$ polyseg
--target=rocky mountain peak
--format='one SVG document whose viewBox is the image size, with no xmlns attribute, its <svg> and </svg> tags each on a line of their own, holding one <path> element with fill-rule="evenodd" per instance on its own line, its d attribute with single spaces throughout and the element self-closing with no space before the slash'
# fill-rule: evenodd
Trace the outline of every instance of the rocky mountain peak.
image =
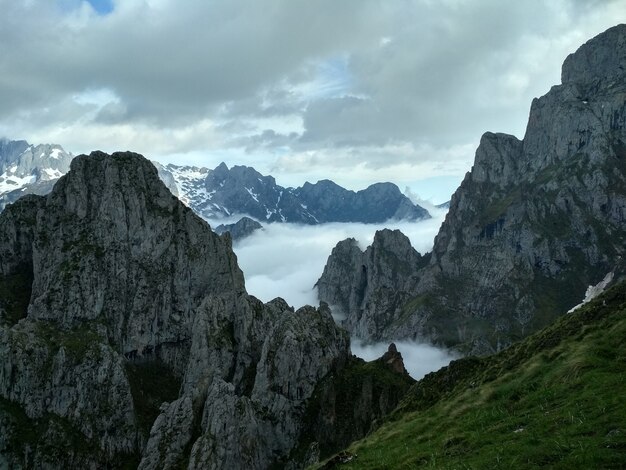
<svg viewBox="0 0 626 470">
<path fill-rule="evenodd" d="M 408 373 L 405 368 L 402 355 L 397 349 L 395 343 L 390 343 L 388 349 L 379 360 L 392 370 L 397 373 L 408 375 Z"/>
<path fill-rule="evenodd" d="M 401 307 L 408 299 L 418 280 L 417 274 L 419 267 L 424 264 L 422 257 L 411 245 L 409 239 L 398 230 L 383 229 L 376 232 L 373 243 L 363 253 L 355 239 L 351 238 L 339 242 L 333 249 L 322 274 L 316 285 L 320 300 L 327 302 L 342 313 L 348 313 L 343 325 L 357 337 L 366 338 L 376 338 L 376 332 L 394 322 L 401 314 Z"/>
<path fill-rule="evenodd" d="M 184 349 L 184 338 L 189 336 L 193 310 L 208 293 L 225 291 L 244 292 L 243 276 L 228 242 L 211 233 L 205 223 L 172 195 L 158 177 L 157 170 L 149 161 L 137 154 L 126 152 L 108 155 L 100 151 L 74 158 L 69 172 L 59 180 L 45 202 L 46 210 L 39 215 L 33 258 L 35 275 L 29 316 L 42 319 L 53 319 L 70 328 L 80 322 L 106 317 L 110 337 L 125 354 L 142 354 L 166 344 L 180 344 Z M 163 275 L 165 270 L 175 276 L 176 282 L 170 284 Z"/>
<path fill-rule="evenodd" d="M 130 461 L 142 469 L 163 468 L 233 468 L 265 469 L 273 465 L 302 467 L 301 456 L 294 451 L 299 445 L 312 445 L 304 417 L 320 416 L 312 396 L 325 376 L 338 377 L 351 360 L 348 334 L 335 324 L 327 306 L 292 309 L 281 298 L 265 304 L 248 295 L 228 236 L 217 236 L 208 225 L 169 192 L 150 162 L 136 153 L 79 155 L 48 196 L 29 196 L 19 199 L 0 214 L 0 372 L 0 466 L 50 468 L 61 466 L 88 468 L 117 468 Z M 362 436 L 375 420 L 391 410 L 402 396 L 386 390 L 385 406 L 366 414 L 357 430 L 340 417 L 341 442 Z M 360 372 L 363 382 L 371 382 L 384 367 L 375 364 Z M 343 390 L 338 399 L 349 400 Z M 328 445 L 338 445 L 337 436 Z M 65 452 L 50 451 L 62 446 Z"/>
<path fill-rule="evenodd" d="M 608 83 L 618 80 L 622 80 L 626 69 L 626 24 L 620 24 L 589 40 L 576 51 L 568 56 L 563 63 L 561 79 L 563 84 L 572 83 L 587 85 L 600 81 Z"/>
<path fill-rule="evenodd" d="M 214 231 L 220 235 L 226 232 L 228 232 L 234 241 L 242 239 L 250 235 L 257 230 L 264 228 L 260 223 L 248 217 L 242 217 L 240 220 L 233 224 L 222 224 L 214 227 Z"/>
<path fill-rule="evenodd" d="M 26 194 L 45 194 L 50 191 L 55 181 L 69 170 L 70 163 L 73 156 L 65 151 L 58 145 L 45 144 L 34 146 L 25 141 L 10 141 L 4 138 L 0 143 L 0 212 L 9 203 Z"/>
<path fill-rule="evenodd" d="M 19 155 L 25 151 L 29 146 L 28 142 L 24 140 L 19 140 L 15 141 L 4 138 L 0 138 L 0 153 L 1 159 L 5 160 L 13 160 L 14 157 Z"/>
<path fill-rule="evenodd" d="M 229 169 L 225 162 L 222 162 L 213 170 L 217 173 L 224 174 L 222 173 L 226 173 L 230 170 Z"/>
<path fill-rule="evenodd" d="M 486 133 L 482 136 L 473 167 L 451 199 L 450 209 L 435 240 L 433 251 L 424 262 L 385 264 L 389 269 L 382 279 L 394 279 L 394 286 L 406 281 L 403 303 L 369 301 L 365 309 L 361 304 L 352 304 L 344 324 L 355 333 L 371 339 L 423 338 L 476 353 L 493 352 L 546 325 L 583 299 L 588 286 L 597 284 L 610 272 L 622 271 L 626 236 L 626 110 L 623 102 L 626 91 L 626 25 L 619 25 L 592 39 L 567 58 L 563 66 L 563 82 L 532 102 L 524 140 L 502 133 Z M 344 284 L 354 286 L 353 278 L 368 264 L 363 263 L 342 274 Z M 338 290 L 329 285 L 319 290 L 321 299 L 332 303 Z M 327 267 L 338 264 L 330 259 Z"/>
<path fill-rule="evenodd" d="M 399 259 L 411 260 L 415 258 L 419 257 L 419 253 L 414 250 L 407 236 L 397 229 L 383 229 L 375 232 L 373 243 L 370 248 L 372 251 L 377 250 L 382 250 L 397 255 Z"/>
</svg>

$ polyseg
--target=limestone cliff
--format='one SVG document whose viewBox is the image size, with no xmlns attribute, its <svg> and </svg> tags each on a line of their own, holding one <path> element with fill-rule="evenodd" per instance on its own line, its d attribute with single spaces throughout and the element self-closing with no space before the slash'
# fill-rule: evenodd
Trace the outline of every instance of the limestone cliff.
<svg viewBox="0 0 626 470">
<path fill-rule="evenodd" d="M 526 133 L 522 141 L 511 135 L 487 133 L 482 137 L 472 168 L 452 198 L 449 212 L 437 236 L 428 265 L 420 269 L 416 263 L 410 277 L 420 279 L 412 290 L 412 299 L 401 308 L 403 314 L 373 331 L 354 330 L 373 338 L 420 337 L 448 345 L 461 345 L 475 352 L 489 352 L 544 326 L 582 300 L 588 285 L 595 285 L 609 272 L 622 273 L 626 235 L 626 25 L 618 25 L 592 39 L 564 60 L 561 85 L 553 87 L 545 96 L 533 101 Z M 391 310 L 385 306 L 369 311 L 366 323 L 376 325 L 379 318 L 390 318 Z M 351 308 L 345 325 L 363 322 L 360 310 Z M 321 300 L 334 301 L 321 295 Z"/>
<path fill-rule="evenodd" d="M 135 153 L 94 154 L 74 158 L 69 173 L 62 177 L 48 196 L 28 196 L 7 207 L 0 219 L 0 468 L 224 468 L 264 469 L 274 465 L 300 468 L 304 463 L 291 453 L 299 446 L 307 408 L 318 382 L 331 373 L 340 373 L 350 358 L 348 333 L 336 326 L 327 307 L 292 309 L 279 298 L 265 305 L 247 294 L 228 235 L 220 236 L 167 190 L 151 163 Z"/>
<path fill-rule="evenodd" d="M 374 338 L 397 318 L 402 316 L 402 308 L 411 297 L 416 288 L 418 279 L 416 275 L 419 267 L 424 261 L 420 254 L 413 249 L 408 238 L 398 230 L 384 229 L 375 233 L 373 244 L 362 253 L 355 239 L 348 239 L 338 243 L 333 250 L 322 275 L 316 284 L 320 299 L 330 304 L 339 313 L 347 314 L 343 324 L 347 329 L 360 338 Z"/>
</svg>

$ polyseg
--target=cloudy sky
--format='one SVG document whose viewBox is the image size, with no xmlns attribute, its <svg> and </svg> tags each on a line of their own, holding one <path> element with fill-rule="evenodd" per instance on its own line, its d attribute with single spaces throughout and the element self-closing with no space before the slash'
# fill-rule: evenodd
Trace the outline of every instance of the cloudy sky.
<svg viewBox="0 0 626 470">
<path fill-rule="evenodd" d="M 159 161 L 215 167 L 219 162 L 250 165 L 265 173 L 272 173 L 282 185 L 294 185 L 327 177 L 355 190 L 375 181 L 389 180 L 437 203 L 447 198 L 469 168 L 481 134 L 488 130 L 523 135 L 531 100 L 559 82 L 561 62 L 582 43 L 610 26 L 626 21 L 626 0 L 396 0 L 0 0 L 0 136 L 37 143 L 59 143 L 72 152 L 134 150 Z"/>
</svg>

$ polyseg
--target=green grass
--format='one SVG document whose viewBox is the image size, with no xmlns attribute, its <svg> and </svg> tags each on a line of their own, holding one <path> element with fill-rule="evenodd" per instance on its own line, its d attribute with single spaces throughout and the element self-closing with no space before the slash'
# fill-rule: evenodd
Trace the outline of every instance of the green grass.
<svg viewBox="0 0 626 470">
<path fill-rule="evenodd" d="M 348 448 L 348 452 L 358 455 L 355 460 L 339 467 L 349 469 L 440 468 L 444 469 L 593 468 L 626 468 L 626 408 L 624 401 L 626 386 L 626 285 L 621 284 L 590 304 L 557 320 L 554 324 L 497 355 L 485 358 L 469 358 L 458 361 L 418 382 L 385 424 L 374 433 Z"/>
</svg>

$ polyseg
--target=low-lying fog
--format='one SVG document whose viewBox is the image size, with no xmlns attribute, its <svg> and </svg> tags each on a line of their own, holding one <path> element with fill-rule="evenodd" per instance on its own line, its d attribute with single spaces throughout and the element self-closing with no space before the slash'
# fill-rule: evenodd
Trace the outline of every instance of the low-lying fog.
<svg viewBox="0 0 626 470">
<path fill-rule="evenodd" d="M 280 296 L 296 309 L 307 304 L 317 306 L 319 303 L 314 285 L 322 273 L 328 257 L 337 243 L 349 237 L 355 238 L 363 250 L 372 243 L 375 232 L 384 228 L 401 230 L 410 240 L 414 248 L 423 254 L 432 249 L 434 239 L 447 211 L 429 207 L 432 219 L 416 222 L 397 221 L 380 224 L 334 223 L 311 226 L 292 224 L 264 224 L 264 229 L 234 244 L 234 250 L 245 276 L 247 292 L 266 302 Z M 429 372 L 444 366 L 454 357 L 448 352 L 429 345 L 406 341 L 396 341 L 396 345 L 403 356 L 406 368 L 413 378 L 419 379 Z M 356 338 L 352 339 L 352 353 L 369 361 L 380 357 L 387 349 L 389 343 L 365 345 Z M 224 222 L 208 221 L 214 226 Z"/>
</svg>

